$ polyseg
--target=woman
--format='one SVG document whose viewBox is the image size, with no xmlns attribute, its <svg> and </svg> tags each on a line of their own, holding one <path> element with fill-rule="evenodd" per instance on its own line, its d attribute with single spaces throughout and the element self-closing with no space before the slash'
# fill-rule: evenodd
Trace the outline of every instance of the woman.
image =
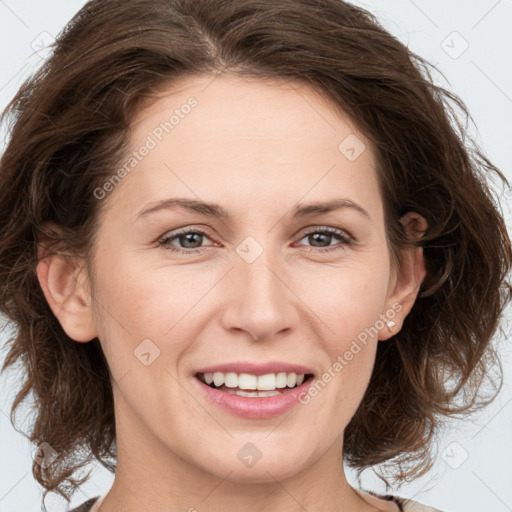
<svg viewBox="0 0 512 512">
<path fill-rule="evenodd" d="M 11 138 L 0 163 L 0 263 L 2 271 L 1 311 L 18 327 L 3 368 L 22 360 L 27 378 L 13 405 L 13 412 L 31 390 L 37 398 L 37 414 L 29 439 L 41 448 L 32 472 L 45 489 L 68 498 L 83 481 L 73 475 L 95 457 L 116 474 L 109 494 L 85 501 L 76 511 L 196 510 L 433 511 L 415 501 L 351 487 L 344 474 L 343 461 L 359 471 L 388 461 L 394 470 L 381 476 L 400 482 L 430 470 L 431 439 L 446 418 L 481 407 L 495 397 L 480 396 L 480 385 L 499 361 L 491 342 L 512 289 L 505 277 L 512 264 L 511 242 L 486 180 L 503 174 L 469 143 L 451 108 L 467 111 L 457 98 L 430 82 L 427 64 L 387 33 L 368 12 L 338 0 L 235 1 L 187 0 L 94 0 L 86 4 L 60 36 L 51 59 L 20 90 L 5 113 L 12 122 Z"/>
</svg>

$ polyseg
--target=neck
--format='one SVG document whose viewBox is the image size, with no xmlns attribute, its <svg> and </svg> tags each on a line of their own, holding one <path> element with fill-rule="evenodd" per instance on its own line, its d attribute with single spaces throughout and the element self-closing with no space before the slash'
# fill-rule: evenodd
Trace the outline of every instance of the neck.
<svg viewBox="0 0 512 512">
<path fill-rule="evenodd" d="M 237 441 L 232 434 L 229 441 L 233 446 L 233 458 L 221 450 L 203 449 L 203 453 L 189 453 L 178 444 L 171 446 L 172 441 L 162 442 L 161 437 L 167 434 L 150 432 L 140 420 L 125 409 L 116 413 L 117 469 L 113 485 L 99 507 L 100 512 L 138 512 L 143 509 L 155 512 L 223 512 L 227 510 L 243 510 L 247 512 L 259 512 L 269 510 L 285 510 L 289 512 L 335 512 L 346 511 L 355 512 L 396 511 L 389 503 L 359 492 L 350 486 L 346 479 L 343 464 L 343 431 L 332 445 L 324 448 L 305 446 L 304 453 L 289 455 L 294 464 L 272 456 L 272 452 L 283 452 L 281 444 L 286 439 L 280 439 L 276 431 L 274 451 L 268 440 L 270 435 L 251 436 L 255 446 L 261 446 L 263 451 L 260 459 L 248 468 L 237 455 L 240 448 L 249 446 L 246 435 L 239 435 L 244 441 Z M 312 455 L 323 452 L 320 458 L 312 461 Z"/>
</svg>

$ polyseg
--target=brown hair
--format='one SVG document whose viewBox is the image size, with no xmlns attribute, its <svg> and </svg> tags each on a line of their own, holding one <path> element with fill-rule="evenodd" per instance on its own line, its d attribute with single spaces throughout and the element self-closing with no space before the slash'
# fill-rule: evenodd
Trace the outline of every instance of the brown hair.
<svg viewBox="0 0 512 512">
<path fill-rule="evenodd" d="M 509 185 L 503 174 L 487 159 L 469 136 L 459 117 L 471 118 L 458 96 L 433 83 L 430 65 L 383 29 L 371 13 L 339 0 L 94 0 L 87 3 L 60 34 L 51 57 L 22 86 L 1 118 L 10 121 L 10 140 L 0 162 L 0 309 L 17 328 L 3 369 L 21 361 L 26 378 L 13 403 L 10 417 L 31 391 L 34 395 L 36 416 L 28 439 L 37 444 L 46 442 L 59 454 L 55 463 L 46 466 L 33 462 L 33 475 L 45 489 L 65 495 L 88 478 L 77 480 L 72 475 L 95 457 L 115 472 L 116 455 L 113 401 L 109 370 L 97 338 L 88 343 L 75 343 L 64 332 L 45 299 L 36 276 L 37 247 L 43 240 L 52 251 L 84 257 L 91 266 L 100 210 L 108 200 L 98 201 L 93 191 L 109 178 L 126 150 L 130 124 L 143 103 L 181 77 L 225 72 L 245 77 L 276 78 L 307 83 L 349 116 L 375 147 L 389 246 L 396 263 L 400 249 L 410 244 L 422 245 L 428 271 L 417 299 L 401 330 L 386 343 L 379 343 L 374 370 L 365 396 L 345 431 L 345 460 L 360 472 L 367 467 L 392 460 L 397 481 L 422 474 L 432 467 L 430 452 L 434 433 L 444 418 L 475 410 L 495 398 L 501 386 L 501 364 L 492 342 L 512 290 L 505 276 L 512 265 L 512 249 L 496 196 L 488 184 L 493 175 Z M 398 219 L 410 210 L 426 218 L 429 227 L 422 238 L 409 241 Z M 499 370 L 499 383 L 493 396 L 479 400 L 483 381 Z M 47 221 L 60 227 L 61 233 L 43 233 Z"/>
</svg>

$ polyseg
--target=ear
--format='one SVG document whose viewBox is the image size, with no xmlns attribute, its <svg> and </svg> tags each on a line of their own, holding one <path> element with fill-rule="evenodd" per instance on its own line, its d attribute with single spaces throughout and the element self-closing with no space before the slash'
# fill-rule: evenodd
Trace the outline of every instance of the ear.
<svg viewBox="0 0 512 512">
<path fill-rule="evenodd" d="M 384 326 L 379 332 L 378 340 L 386 340 L 401 330 L 405 318 L 412 308 L 417 297 L 421 284 L 425 277 L 426 273 L 422 247 L 413 247 L 402 250 L 398 267 L 394 269 L 390 277 L 389 294 L 386 300 L 386 309 L 381 316 L 384 321 Z M 427 223 L 424 217 L 414 212 L 409 212 L 400 219 L 408 236 L 417 238 L 422 236 L 427 228 Z M 388 328 L 387 321 L 395 322 Z"/>
<path fill-rule="evenodd" d="M 63 329 L 70 338 L 79 342 L 86 342 L 95 338 L 97 334 L 92 315 L 92 298 L 90 292 L 90 287 L 85 265 L 82 260 L 59 254 L 50 253 L 43 245 L 38 244 L 38 263 L 36 269 L 38 280 L 48 303 Z"/>
</svg>

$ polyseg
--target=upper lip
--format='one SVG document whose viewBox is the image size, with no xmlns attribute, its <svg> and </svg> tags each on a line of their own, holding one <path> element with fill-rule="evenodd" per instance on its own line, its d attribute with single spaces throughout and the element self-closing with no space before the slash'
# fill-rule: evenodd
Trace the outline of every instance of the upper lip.
<svg viewBox="0 0 512 512">
<path fill-rule="evenodd" d="M 202 368 L 196 371 L 196 373 L 208 373 L 223 372 L 221 373 L 233 372 L 238 374 L 245 373 L 256 375 L 261 375 L 284 372 L 288 373 L 305 374 L 311 374 L 314 372 L 309 368 L 302 365 L 294 364 L 287 362 L 273 361 L 264 363 L 246 362 L 236 362 L 224 363 Z"/>
</svg>

